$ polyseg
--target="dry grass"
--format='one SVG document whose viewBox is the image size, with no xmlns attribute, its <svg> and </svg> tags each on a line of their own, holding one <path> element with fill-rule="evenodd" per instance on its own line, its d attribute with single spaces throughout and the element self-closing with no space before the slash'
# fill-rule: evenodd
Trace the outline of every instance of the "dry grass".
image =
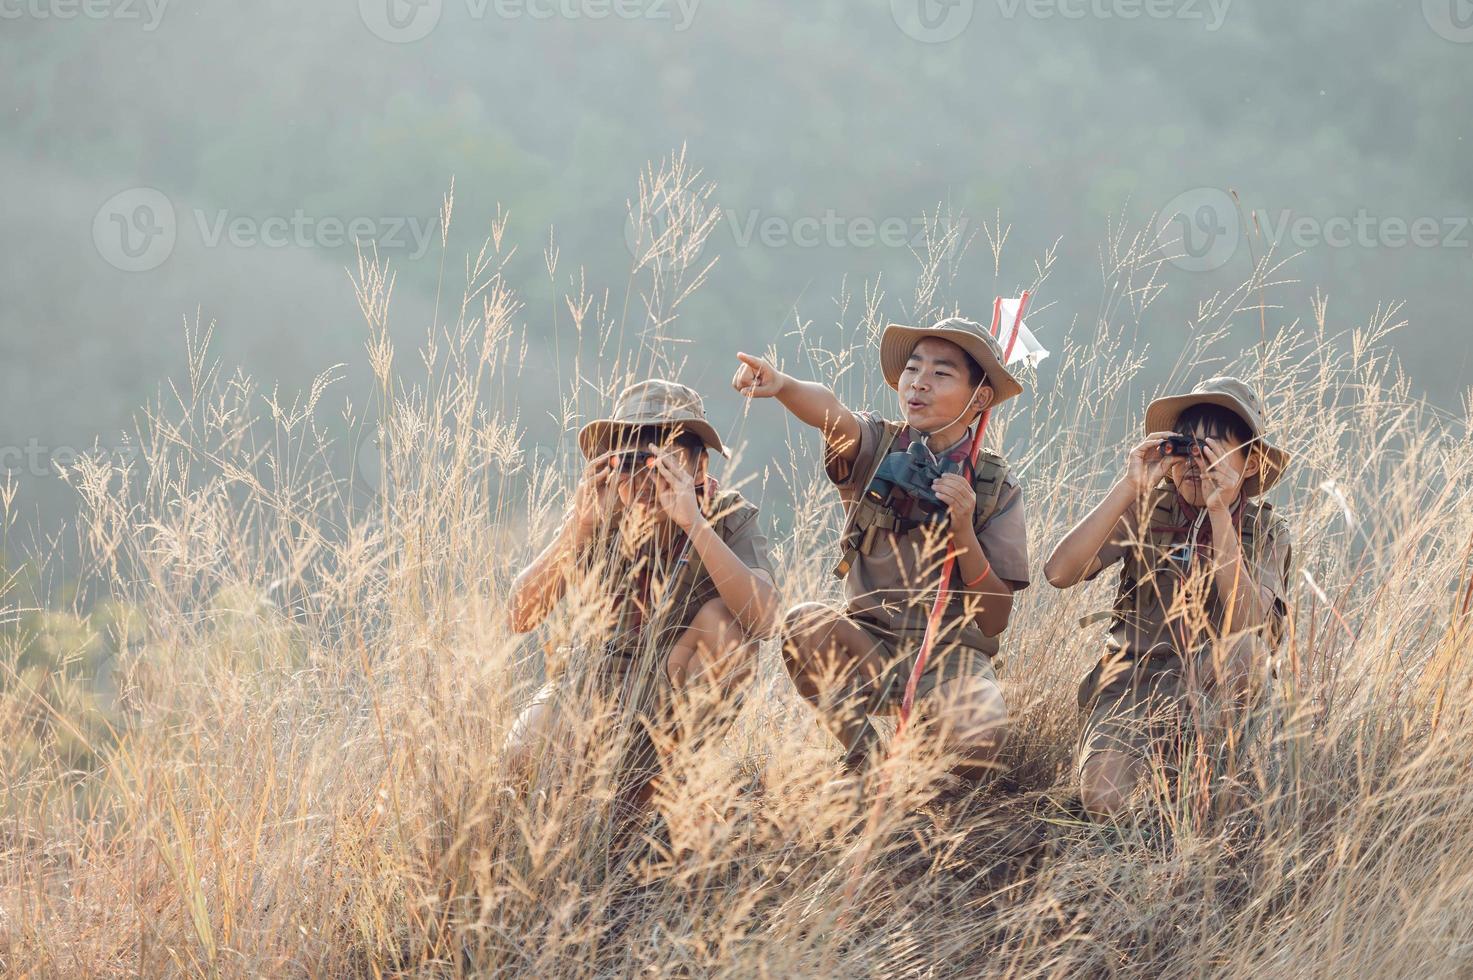
<svg viewBox="0 0 1473 980">
<path fill-rule="evenodd" d="M 10 582 L 0 721 L 4 741 L 0 959 L 7 975 L 441 976 L 516 975 L 1465 975 L 1473 969 L 1473 792 L 1467 647 L 1473 450 L 1466 419 L 1441 418 L 1417 400 L 1388 352 L 1395 309 L 1351 332 L 1332 332 L 1322 300 L 1303 323 L 1260 301 L 1288 292 L 1270 258 L 1240 292 L 1204 303 L 1175 384 L 1221 366 L 1260 381 L 1298 466 L 1279 497 L 1296 530 L 1293 626 L 1279 659 L 1277 763 L 1258 773 L 1250 813 L 1223 823 L 1189 779 L 1153 819 L 1119 830 L 1079 823 L 1062 803 L 1078 720 L 1074 690 L 1101 637 L 1074 622 L 1109 600 L 1110 583 L 1063 595 L 1041 581 L 1021 596 L 1005 646 L 1004 677 L 1015 718 L 1006 775 L 962 813 L 928 805 L 943 766 L 920 726 L 888 759 L 879 817 L 832 785 L 836 751 L 789 688 L 769 643 L 760 680 L 737 729 L 723 743 L 676 755 L 660 806 L 663 826 L 627 819 L 616 803 L 617 717 L 591 710 L 576 722 L 577 752 L 543 758 L 530 796 L 509 794 L 499 746 L 540 675 L 542 652 L 588 632 L 589 606 L 569 602 L 529 641 L 509 634 L 504 603 L 511 575 L 552 532 L 569 488 L 567 466 L 528 466 L 516 392 L 557 388 L 569 432 L 628 378 L 680 368 L 680 306 L 705 276 L 706 189 L 679 157 L 645 175 L 634 213 L 649 236 L 622 306 L 584 288 L 548 246 L 547 274 L 568 293 L 564 308 L 527 314 L 501 272 L 509 250 L 500 218 L 483 253 L 466 264 L 462 302 L 429 330 L 422 351 L 403 359 L 388 340 L 392 275 L 370 259 L 356 273 L 379 399 L 349 424 L 379 437 L 368 496 L 333 469 L 323 423 L 332 374 L 291 405 L 210 361 L 207 328 L 191 329 L 190 373 L 142 426 L 143 454 L 130 475 L 85 460 L 73 471 L 88 557 L 87 616 L 27 611 Z M 1161 244 L 1119 233 L 1104 251 L 1105 301 L 996 429 L 1026 484 L 1033 552 L 1044 553 L 1113 474 L 1121 449 L 1101 428 L 1140 418 L 1142 354 L 1129 337 L 1160 286 Z M 824 594 L 838 509 L 818 475 L 816 438 L 794 432 L 787 460 L 735 462 L 731 475 L 770 473 L 765 498 L 795 500 L 795 523 L 775 542 L 781 588 L 791 602 Z M 873 286 L 836 307 L 849 344 L 825 346 L 800 322 L 792 371 L 839 380 L 851 403 L 883 404 L 859 382 L 889 301 Z M 959 246 L 939 214 L 916 294 L 902 309 L 917 320 L 944 307 Z M 525 320 L 559 324 L 556 377 L 521 375 Z M 99 649 L 116 655 L 106 698 L 85 666 Z M 1263 342 L 1223 354 L 1233 328 L 1246 322 Z"/>
</svg>

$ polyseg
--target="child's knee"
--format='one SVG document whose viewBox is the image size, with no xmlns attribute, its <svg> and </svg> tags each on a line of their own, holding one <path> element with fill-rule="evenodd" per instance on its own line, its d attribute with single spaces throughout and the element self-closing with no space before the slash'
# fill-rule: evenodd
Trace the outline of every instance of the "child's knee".
<svg viewBox="0 0 1473 980">
<path fill-rule="evenodd" d="M 513 778 L 526 778 L 532 768 L 540 750 L 545 751 L 551 738 L 552 712 L 549 702 L 552 696 L 552 687 L 548 685 L 538 692 L 530 705 L 520 714 L 507 735 L 503 747 L 503 757 L 506 770 Z"/>
<path fill-rule="evenodd" d="M 987 677 L 961 677 L 947 682 L 937 692 L 937 709 L 944 720 L 944 737 L 948 747 L 961 752 L 974 761 L 989 761 L 997 755 L 1006 739 L 1009 727 L 1009 716 L 1000 686 Z"/>
<path fill-rule="evenodd" d="M 746 633 L 722 599 L 714 598 L 705 603 L 696 613 L 687 631 L 694 641 L 691 645 L 694 650 L 706 656 L 721 657 L 746 644 L 748 640 Z"/>
<path fill-rule="evenodd" d="M 784 613 L 781 625 L 781 635 L 785 642 L 790 639 L 800 642 L 808 640 L 826 627 L 833 616 L 833 610 L 821 603 L 811 601 L 798 604 Z"/>
<path fill-rule="evenodd" d="M 1105 750 L 1092 753 L 1080 768 L 1079 788 L 1082 805 L 1090 814 L 1099 818 L 1110 818 L 1124 810 L 1133 786 L 1133 767 L 1129 759 L 1119 752 Z"/>
<path fill-rule="evenodd" d="M 741 664 L 720 666 L 723 661 L 742 650 L 750 641 L 745 632 L 723 600 L 715 598 L 705 603 L 696 613 L 673 647 L 666 660 L 666 673 L 673 687 L 683 687 L 693 672 L 702 673 L 707 669 L 716 670 L 720 675 L 732 670 L 739 674 L 743 668 Z"/>
<path fill-rule="evenodd" d="M 718 597 L 710 600 L 703 604 L 692 619 L 691 627 L 702 633 L 713 635 L 731 631 L 739 628 L 736 619 L 722 599 Z"/>
<path fill-rule="evenodd" d="M 790 673 L 800 671 L 831 624 L 834 614 L 830 608 L 818 602 L 805 602 L 791 608 L 784 614 L 781 625 L 781 647 L 783 659 Z"/>
</svg>

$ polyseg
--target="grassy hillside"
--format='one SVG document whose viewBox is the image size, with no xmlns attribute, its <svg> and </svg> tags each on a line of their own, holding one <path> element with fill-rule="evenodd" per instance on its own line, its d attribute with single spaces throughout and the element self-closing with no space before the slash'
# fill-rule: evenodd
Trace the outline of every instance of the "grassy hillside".
<svg viewBox="0 0 1473 980">
<path fill-rule="evenodd" d="M 791 689 L 770 646 L 737 728 L 722 742 L 674 754 L 654 823 L 617 806 L 618 713 L 592 707 L 570 720 L 567 749 L 541 757 L 530 795 L 513 792 L 500 748 L 548 653 L 588 634 L 590 606 L 573 600 L 528 639 L 507 629 L 508 582 L 560 520 L 577 454 L 570 435 L 553 447 L 524 443 L 523 393 L 557 394 L 568 433 L 629 379 L 730 358 L 731 350 L 684 343 L 682 309 L 706 270 L 697 254 L 709 217 L 697 206 L 701 183 L 678 165 L 648 174 L 643 223 L 660 234 L 625 296 L 561 296 L 557 314 L 577 341 L 529 371 L 517 283 L 501 275 L 508 247 L 499 230 L 453 283 L 419 351 L 396 348 L 392 270 L 366 259 L 354 276 L 377 398 L 343 410 L 331 367 L 296 400 L 215 360 L 207 325 L 195 325 L 185 372 L 147 416 L 130 473 L 84 458 L 68 474 L 81 499 L 87 576 L 72 610 L 37 610 L 24 575 L 8 581 L 0 695 L 1 763 L 0 962 L 9 976 L 365 976 L 689 976 L 1466 975 L 1473 966 L 1473 746 L 1468 731 L 1473 462 L 1468 423 L 1420 403 L 1392 354 L 1398 310 L 1350 325 L 1266 262 L 1242 289 L 1203 302 L 1169 388 L 1227 369 L 1263 385 L 1273 428 L 1298 461 L 1274 500 L 1295 526 L 1292 627 L 1277 659 L 1278 726 L 1268 764 L 1248 775 L 1250 808 L 1228 820 L 1212 810 L 1208 786 L 1190 772 L 1162 787 L 1157 815 L 1120 829 L 1080 823 L 1064 801 L 1078 716 L 1074 692 L 1102 637 L 1074 623 L 1110 600 L 1110 582 L 1064 595 L 1041 581 L 1041 556 L 1118 472 L 1124 447 L 1102 436 L 1102 420 L 1141 420 L 1143 351 L 1132 339 L 1171 246 L 1125 232 L 1105 244 L 1106 288 L 1086 339 L 1061 342 L 993 432 L 1025 486 L 1036 583 L 1019 597 L 1000 668 L 1015 720 L 1001 775 L 963 809 L 933 804 L 945 767 L 924 724 L 909 731 L 859 798 L 835 781 L 837 752 Z M 789 601 L 836 595 L 829 570 L 840 509 L 818 473 L 816 441 L 761 402 L 723 428 L 737 446 L 758 426 L 788 432 L 783 455 L 740 453 L 724 479 L 763 505 L 791 499 L 795 517 L 774 535 L 780 587 Z M 835 303 L 839 330 L 801 329 L 792 372 L 834 380 L 848 399 L 883 404 L 866 368 L 887 316 L 924 320 L 954 303 L 945 227 L 932 227 L 917 294 L 897 299 L 858 285 Z M 348 447 L 321 442 L 327 415 L 347 414 Z M 1244 350 L 1224 343 L 1245 330 L 1261 339 Z M 1033 286 L 1048 297 L 1047 263 Z"/>
</svg>

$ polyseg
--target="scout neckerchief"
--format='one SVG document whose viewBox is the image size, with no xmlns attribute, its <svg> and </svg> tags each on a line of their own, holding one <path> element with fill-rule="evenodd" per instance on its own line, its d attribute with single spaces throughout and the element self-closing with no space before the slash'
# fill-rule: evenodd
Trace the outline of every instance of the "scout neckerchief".
<svg viewBox="0 0 1473 980">
<path fill-rule="evenodd" d="M 1200 533 L 1207 517 L 1207 509 L 1193 506 L 1177 490 L 1175 504 L 1186 523 L 1179 525 L 1151 525 L 1150 533 L 1170 534 L 1174 537 L 1185 534 L 1189 537 L 1180 549 L 1180 558 L 1177 548 L 1173 548 L 1171 555 L 1174 564 L 1181 566 L 1184 574 L 1196 558 L 1206 559 L 1212 552 L 1211 534 L 1205 536 Z M 1234 529 L 1241 535 L 1242 519 L 1246 501 L 1241 492 L 1231 512 Z"/>
</svg>

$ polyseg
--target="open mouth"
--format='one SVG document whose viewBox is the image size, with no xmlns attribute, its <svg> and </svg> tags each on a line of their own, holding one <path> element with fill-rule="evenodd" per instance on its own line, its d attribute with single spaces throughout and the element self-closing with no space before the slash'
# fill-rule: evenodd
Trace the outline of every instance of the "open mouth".
<svg viewBox="0 0 1473 980">
<path fill-rule="evenodd" d="M 920 411 L 927 407 L 927 403 L 913 399 L 909 399 L 906 403 L 907 408 L 913 411 Z"/>
</svg>

